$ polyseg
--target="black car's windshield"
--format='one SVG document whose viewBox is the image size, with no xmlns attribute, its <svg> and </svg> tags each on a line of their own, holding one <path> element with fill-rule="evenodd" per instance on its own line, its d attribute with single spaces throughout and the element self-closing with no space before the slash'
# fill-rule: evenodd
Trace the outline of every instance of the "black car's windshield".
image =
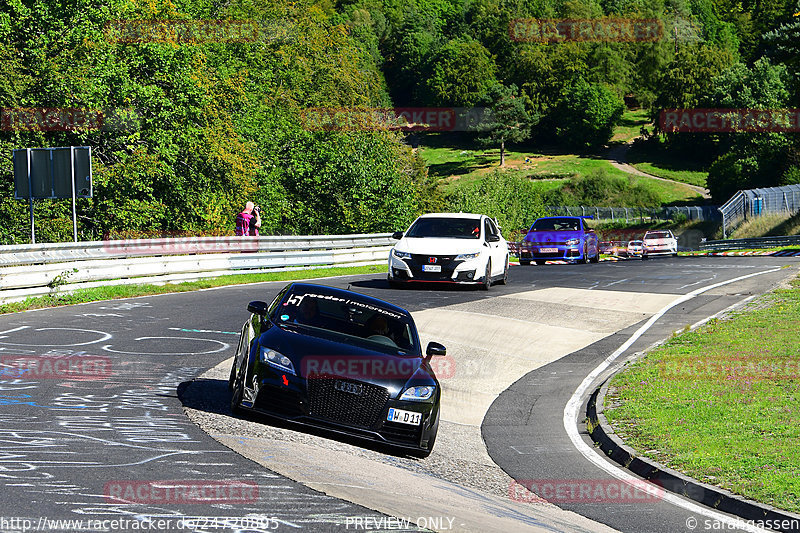
<svg viewBox="0 0 800 533">
<path fill-rule="evenodd" d="M 405 234 L 406 237 L 413 237 L 417 238 L 426 237 L 461 238 L 469 238 L 478 239 L 480 236 L 480 220 L 476 218 L 427 217 L 418 219 Z"/>
<path fill-rule="evenodd" d="M 580 230 L 580 220 L 573 218 L 547 218 L 536 220 L 530 229 L 530 231 L 576 231 Z"/>
<path fill-rule="evenodd" d="M 299 325 L 347 337 L 348 342 L 366 343 L 375 349 L 396 353 L 398 349 L 407 352 L 415 350 L 416 345 L 410 316 L 395 309 L 383 307 L 373 301 L 359 298 L 351 294 L 314 288 L 307 291 L 301 289 L 290 291 L 285 295 L 282 303 L 275 309 L 271 318 L 279 325 Z"/>
</svg>

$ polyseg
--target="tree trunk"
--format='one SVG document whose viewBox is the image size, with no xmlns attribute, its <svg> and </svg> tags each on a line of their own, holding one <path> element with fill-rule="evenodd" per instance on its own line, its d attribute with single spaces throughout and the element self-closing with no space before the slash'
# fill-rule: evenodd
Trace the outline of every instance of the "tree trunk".
<svg viewBox="0 0 800 533">
<path fill-rule="evenodd" d="M 500 155 L 500 166 L 503 167 L 505 163 L 505 147 L 504 140 L 501 140 Z"/>
</svg>

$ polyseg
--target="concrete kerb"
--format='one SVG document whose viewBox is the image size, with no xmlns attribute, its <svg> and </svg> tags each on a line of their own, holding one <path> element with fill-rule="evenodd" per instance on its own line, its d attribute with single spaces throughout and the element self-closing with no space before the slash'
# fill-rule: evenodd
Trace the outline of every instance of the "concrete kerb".
<svg viewBox="0 0 800 533">
<path fill-rule="evenodd" d="M 737 516 L 745 520 L 758 521 L 769 521 L 773 524 L 784 522 L 791 524 L 800 522 L 800 515 L 747 499 L 720 488 L 703 483 L 649 459 L 639 456 L 635 450 L 628 446 L 617 436 L 604 415 L 604 400 L 608 391 L 610 376 L 590 397 L 587 404 L 587 428 L 592 439 L 607 456 L 635 474 L 665 489 L 717 510 Z M 776 529 L 776 531 L 797 531 L 794 529 Z M 620 367 L 613 374 L 624 368 Z"/>
</svg>

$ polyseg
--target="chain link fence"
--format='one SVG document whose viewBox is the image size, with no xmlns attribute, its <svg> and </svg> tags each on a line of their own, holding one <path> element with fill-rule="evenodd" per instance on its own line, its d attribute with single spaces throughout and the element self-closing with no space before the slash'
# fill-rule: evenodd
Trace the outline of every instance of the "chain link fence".
<svg viewBox="0 0 800 533">
<path fill-rule="evenodd" d="M 718 206 L 704 206 L 675 206 L 656 208 L 617 207 L 579 206 L 552 206 L 548 207 L 552 216 L 592 216 L 597 220 L 616 220 L 628 222 L 663 221 L 674 220 L 682 216 L 691 221 L 715 221 L 720 220 L 721 216 Z"/>
<path fill-rule="evenodd" d="M 739 191 L 719 209 L 722 216 L 723 238 L 727 238 L 730 232 L 747 219 L 761 216 L 765 214 L 775 214 L 782 213 L 793 214 L 800 211 L 800 184 L 793 184 L 780 187 L 751 189 Z"/>
</svg>

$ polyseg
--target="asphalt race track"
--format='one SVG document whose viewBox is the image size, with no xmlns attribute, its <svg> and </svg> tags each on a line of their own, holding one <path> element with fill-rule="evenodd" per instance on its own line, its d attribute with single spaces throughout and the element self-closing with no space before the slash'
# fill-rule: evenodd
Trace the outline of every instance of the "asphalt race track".
<svg viewBox="0 0 800 533">
<path fill-rule="evenodd" d="M 439 373 L 443 389 L 442 424 L 434 453 L 424 461 L 400 456 L 370 444 L 296 428 L 260 417 L 235 418 L 228 411 L 227 360 L 232 357 L 249 300 L 269 300 L 284 284 L 271 283 L 80 305 L 0 316 L 0 531 L 164 531 L 406 531 L 420 528 L 447 531 L 691 531 L 689 517 L 699 520 L 698 532 L 710 518 L 662 498 L 613 498 L 600 504 L 560 497 L 550 504 L 517 490 L 522 485 L 588 480 L 606 487 L 617 479 L 578 449 L 565 430 L 564 409 L 583 379 L 647 320 L 682 295 L 697 289 L 752 274 L 758 275 L 714 288 L 669 310 L 618 359 L 622 360 L 670 334 L 765 291 L 797 273 L 798 258 L 756 257 L 685 257 L 586 265 L 549 265 L 511 268 L 510 284 L 483 291 L 432 287 L 390 291 L 382 274 L 321 280 L 386 299 L 412 310 L 424 341 L 439 340 L 449 348 Z M 576 437 L 587 442 L 584 425 L 575 419 Z M 83 520 L 65 525 L 56 520 Z"/>
</svg>

